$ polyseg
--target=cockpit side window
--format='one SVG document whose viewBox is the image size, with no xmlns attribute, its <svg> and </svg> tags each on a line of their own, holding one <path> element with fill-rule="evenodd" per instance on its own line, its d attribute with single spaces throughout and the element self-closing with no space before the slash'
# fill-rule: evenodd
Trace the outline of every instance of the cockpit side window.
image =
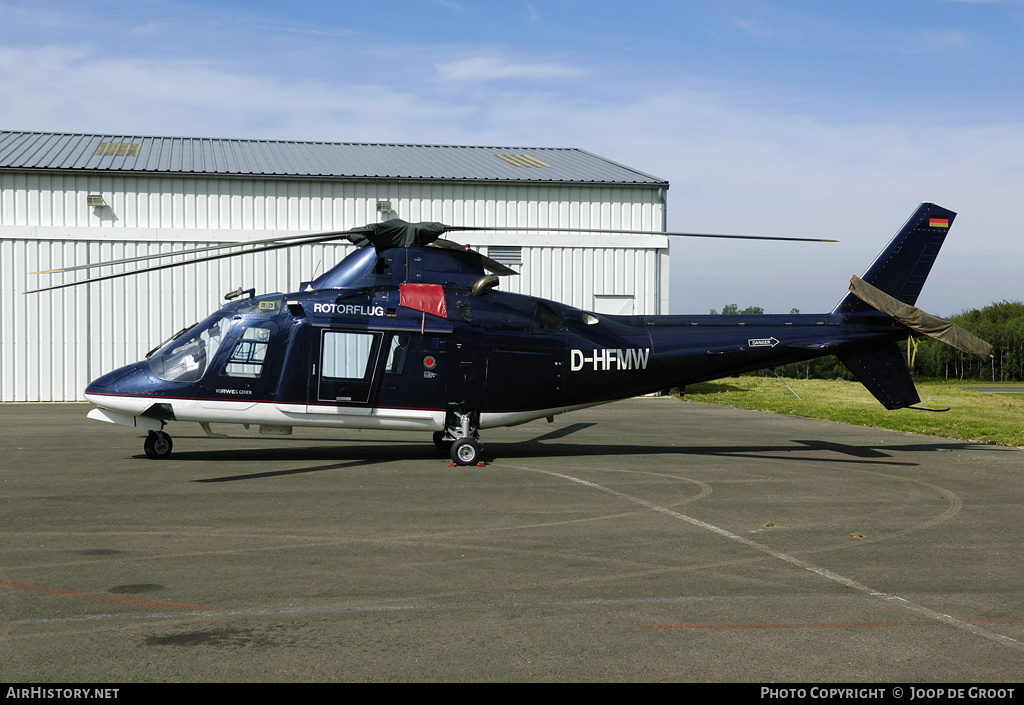
<svg viewBox="0 0 1024 705">
<path fill-rule="evenodd" d="M 262 373 L 271 335 L 271 331 L 267 328 L 255 327 L 244 328 L 223 370 L 223 374 L 232 377 L 258 378 Z"/>
<path fill-rule="evenodd" d="M 149 358 L 149 365 L 154 374 L 165 381 L 180 382 L 195 382 L 202 378 L 220 346 L 230 325 L 228 316 L 221 314 L 215 314 L 167 344 Z"/>
</svg>

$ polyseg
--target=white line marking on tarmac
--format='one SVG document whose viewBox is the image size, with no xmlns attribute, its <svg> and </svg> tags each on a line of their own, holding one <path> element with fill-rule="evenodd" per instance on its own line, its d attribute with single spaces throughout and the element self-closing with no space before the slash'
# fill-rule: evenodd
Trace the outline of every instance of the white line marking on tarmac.
<svg viewBox="0 0 1024 705">
<path fill-rule="evenodd" d="M 521 470 L 530 470 L 557 477 L 610 494 L 621 499 L 634 503 L 714 533 L 814 573 L 872 597 L 892 602 L 897 602 L 902 607 L 1003 645 L 1024 650 L 1024 645 L 1014 639 L 962 621 L 913 602 L 905 598 L 876 590 L 852 579 L 733 533 L 713 525 L 648 501 L 580 478 L 551 471 L 522 467 Z"/>
</svg>

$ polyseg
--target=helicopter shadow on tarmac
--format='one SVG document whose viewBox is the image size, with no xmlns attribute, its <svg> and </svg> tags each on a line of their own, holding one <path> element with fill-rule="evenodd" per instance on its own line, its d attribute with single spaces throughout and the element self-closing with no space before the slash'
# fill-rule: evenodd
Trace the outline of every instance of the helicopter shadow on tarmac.
<svg viewBox="0 0 1024 705">
<path fill-rule="evenodd" d="M 819 440 L 793 440 L 789 443 L 694 445 L 627 443 L 594 445 L 592 441 L 566 444 L 563 439 L 596 425 L 592 423 L 578 423 L 519 442 L 495 442 L 492 446 L 492 461 L 486 465 L 500 471 L 502 461 L 542 458 L 654 456 L 685 458 L 711 457 L 815 463 L 823 462 L 919 467 L 919 462 L 898 459 L 901 453 L 942 452 L 973 450 L 998 451 L 1005 449 L 976 443 L 940 440 L 908 444 L 876 445 L 855 445 Z M 329 461 L 325 464 L 307 467 L 250 472 L 198 479 L 192 482 L 211 483 L 253 480 L 327 471 L 346 470 L 412 461 L 443 461 L 438 452 L 429 442 L 411 440 L 345 439 L 337 445 L 308 445 L 311 439 L 296 438 L 285 441 L 286 447 L 254 449 L 250 448 L 179 452 L 175 459 L 180 462 L 240 462 L 248 467 L 307 461 Z"/>
</svg>

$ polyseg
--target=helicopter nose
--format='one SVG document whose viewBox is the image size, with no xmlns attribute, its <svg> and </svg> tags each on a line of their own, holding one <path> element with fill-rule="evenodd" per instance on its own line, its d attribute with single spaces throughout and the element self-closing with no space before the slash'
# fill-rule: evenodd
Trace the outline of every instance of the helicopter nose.
<svg viewBox="0 0 1024 705">
<path fill-rule="evenodd" d="M 146 416 L 146 410 L 153 405 L 153 398 L 146 393 L 152 388 L 152 380 L 144 364 L 137 363 L 119 369 L 98 378 L 88 385 L 85 391 L 85 399 L 97 407 L 88 413 L 88 418 L 158 432 L 163 426 L 163 421 Z"/>
<path fill-rule="evenodd" d="M 94 394 L 114 393 L 123 392 L 119 388 L 124 386 L 124 380 L 134 375 L 137 371 L 139 367 L 139 363 L 133 363 L 133 364 L 117 369 L 104 375 L 90 382 L 85 391 L 85 395 Z"/>
<path fill-rule="evenodd" d="M 85 396 L 88 401 L 102 408 L 113 409 L 127 413 L 139 413 L 151 404 L 154 393 L 161 384 L 150 372 L 146 363 L 134 363 L 102 376 L 88 385 L 85 391 Z"/>
</svg>

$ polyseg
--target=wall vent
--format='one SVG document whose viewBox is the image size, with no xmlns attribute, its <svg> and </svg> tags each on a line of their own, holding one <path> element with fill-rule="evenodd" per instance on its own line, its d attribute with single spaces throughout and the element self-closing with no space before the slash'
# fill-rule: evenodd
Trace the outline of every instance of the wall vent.
<svg viewBox="0 0 1024 705">
<path fill-rule="evenodd" d="M 489 246 L 486 254 L 491 258 L 500 263 L 507 266 L 517 266 L 522 265 L 522 248 L 517 246 Z"/>
</svg>

